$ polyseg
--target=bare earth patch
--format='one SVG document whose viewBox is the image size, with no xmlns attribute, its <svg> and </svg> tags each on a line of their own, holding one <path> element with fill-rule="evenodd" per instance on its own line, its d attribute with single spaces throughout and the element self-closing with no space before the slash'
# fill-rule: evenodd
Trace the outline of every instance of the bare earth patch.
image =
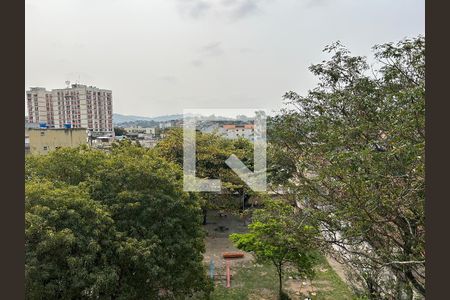
<svg viewBox="0 0 450 300">
<path fill-rule="evenodd" d="M 275 269 L 268 265 L 262 265 L 255 263 L 252 254 L 237 249 L 228 238 L 231 233 L 246 233 L 247 225 L 240 216 L 232 215 L 222 216 L 216 211 L 209 211 L 207 219 L 208 223 L 204 227 L 207 233 L 205 241 L 206 250 L 204 256 L 204 263 L 209 266 L 212 257 L 214 261 L 216 291 L 211 299 L 227 299 L 274 300 L 278 299 L 277 280 Z M 317 276 L 315 280 L 307 281 L 294 278 L 284 280 L 284 289 L 293 300 L 304 300 L 307 295 L 313 299 L 351 299 L 343 282 L 337 284 L 336 280 L 345 282 L 345 269 L 331 258 L 324 259 L 324 264 L 317 269 Z M 231 288 L 226 289 L 226 261 L 222 256 L 224 252 L 236 252 L 244 252 L 244 258 L 230 260 Z"/>
<path fill-rule="evenodd" d="M 243 252 L 235 247 L 229 239 L 229 235 L 233 233 L 246 233 L 248 225 L 244 224 L 244 220 L 237 216 L 229 214 L 225 216 L 220 216 L 218 211 L 209 211 L 207 218 L 207 223 L 204 227 L 207 233 L 205 241 L 206 250 L 204 256 L 205 263 L 209 263 L 212 257 L 214 260 L 216 267 L 225 267 L 225 261 L 222 257 L 223 252 L 227 252 L 234 251 Z M 244 252 L 244 257 L 241 259 L 233 260 L 233 262 L 247 262 L 252 260 L 253 256 L 249 253 Z"/>
<path fill-rule="evenodd" d="M 248 298 L 250 300 L 275 300 L 277 299 L 277 295 L 275 292 L 268 289 L 260 289 L 254 293 L 250 294 Z"/>
</svg>

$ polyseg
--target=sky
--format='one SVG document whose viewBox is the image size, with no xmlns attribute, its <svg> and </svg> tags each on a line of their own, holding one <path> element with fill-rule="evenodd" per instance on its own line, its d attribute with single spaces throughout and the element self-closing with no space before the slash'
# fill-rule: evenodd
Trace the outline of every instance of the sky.
<svg viewBox="0 0 450 300">
<path fill-rule="evenodd" d="M 26 64 L 25 89 L 36 86 L 52 89 L 64 87 L 67 80 L 112 90 L 114 113 L 152 117 L 160 115 L 182 113 L 184 109 L 200 108 L 204 109 L 227 108 L 261 109 L 276 111 L 283 107 L 282 95 L 290 90 L 304 94 L 318 82 L 308 70 L 309 66 L 328 58 L 322 51 L 325 46 L 339 40 L 356 55 L 371 56 L 373 45 L 416 36 L 425 32 L 425 0 L 180 0 L 26 0 Z"/>
</svg>

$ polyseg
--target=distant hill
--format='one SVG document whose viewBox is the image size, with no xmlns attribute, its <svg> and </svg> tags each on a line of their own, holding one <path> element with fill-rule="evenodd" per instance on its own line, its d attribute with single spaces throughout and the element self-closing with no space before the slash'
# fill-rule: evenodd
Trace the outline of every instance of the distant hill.
<svg viewBox="0 0 450 300">
<path fill-rule="evenodd" d="M 116 125 L 122 124 L 126 124 L 130 125 L 130 123 L 134 123 L 139 121 L 156 122 L 156 123 L 183 119 L 183 114 L 163 115 L 164 116 L 151 117 L 137 116 L 131 115 L 113 114 L 113 123 Z M 218 120 L 226 120 L 231 121 L 236 120 L 228 117 L 218 116 L 207 116 L 209 117 L 198 115 L 188 114 L 189 117 L 193 117 L 193 116 L 201 118 L 199 119 Z M 240 115 L 242 116 L 238 116 L 241 121 L 248 121 L 253 119 Z"/>
<path fill-rule="evenodd" d="M 161 122 L 173 120 L 178 120 L 183 118 L 183 115 L 181 114 L 167 115 L 155 117 L 151 117 L 137 116 L 131 115 L 113 114 L 113 123 L 116 124 L 131 122 L 138 121 L 150 121 Z"/>
</svg>

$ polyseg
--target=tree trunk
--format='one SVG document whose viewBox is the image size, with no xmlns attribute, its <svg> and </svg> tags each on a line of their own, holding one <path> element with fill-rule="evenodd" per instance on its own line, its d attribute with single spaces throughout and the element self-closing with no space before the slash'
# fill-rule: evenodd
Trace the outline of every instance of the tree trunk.
<svg viewBox="0 0 450 300">
<path fill-rule="evenodd" d="M 279 298 L 282 299 L 283 292 L 282 285 L 282 271 L 281 266 L 277 266 L 277 268 L 279 279 Z"/>
<path fill-rule="evenodd" d="M 203 225 L 206 225 L 207 223 L 207 209 L 205 208 L 202 209 L 203 217 Z"/>
<path fill-rule="evenodd" d="M 413 300 L 413 292 L 408 280 L 407 279 L 404 275 L 404 274 L 399 273 L 398 275 L 397 273 L 397 299 L 404 300 Z"/>
<path fill-rule="evenodd" d="M 425 294 L 425 289 L 424 285 L 423 285 L 417 281 L 413 274 L 411 270 L 409 270 L 406 272 L 406 276 L 414 287 L 421 295 L 425 297 L 426 293 Z"/>
<path fill-rule="evenodd" d="M 369 275 L 369 277 L 365 278 L 367 289 L 369 299 L 373 300 L 377 300 L 381 298 L 380 297 L 377 285 L 375 280 Z"/>
</svg>

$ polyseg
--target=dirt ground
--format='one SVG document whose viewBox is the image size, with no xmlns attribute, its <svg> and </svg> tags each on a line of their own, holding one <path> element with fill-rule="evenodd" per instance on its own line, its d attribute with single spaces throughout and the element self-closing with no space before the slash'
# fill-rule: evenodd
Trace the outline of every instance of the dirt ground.
<svg viewBox="0 0 450 300">
<path fill-rule="evenodd" d="M 329 256 L 326 257 L 327 261 L 331 267 L 341 279 L 342 281 L 348 283 L 346 284 L 350 284 L 345 274 L 346 274 L 346 270 L 344 265 L 340 263 L 333 258 Z"/>
<path fill-rule="evenodd" d="M 206 249 L 204 256 L 204 263 L 209 266 L 212 257 L 214 261 L 215 274 L 220 277 L 219 281 L 225 283 L 225 260 L 222 256 L 224 252 L 236 251 L 244 253 L 244 257 L 240 259 L 236 259 L 230 260 L 231 276 L 245 264 L 254 263 L 252 254 L 240 250 L 235 247 L 229 239 L 229 235 L 233 233 L 246 233 L 249 220 L 238 215 L 234 215 L 216 211 L 209 211 L 207 217 L 207 223 L 204 227 L 207 232 L 207 236 L 205 241 Z M 318 291 L 317 286 L 320 286 L 319 290 L 324 291 L 328 290 L 328 282 L 318 280 L 308 281 L 299 280 L 292 278 L 288 278 L 285 283 L 286 290 L 290 291 L 292 299 L 305 299 L 299 295 L 308 294 L 314 296 Z M 331 267 L 341 279 L 345 282 L 345 272 L 344 267 L 332 258 L 327 257 L 327 261 Z M 276 295 L 272 295 L 272 292 L 262 290 L 251 296 L 250 299 L 276 299 Z M 327 270 L 319 270 L 319 272 L 324 272 Z"/>
<path fill-rule="evenodd" d="M 217 211 L 209 211 L 207 217 L 207 225 L 204 226 L 207 232 L 207 236 L 205 241 L 206 247 L 206 251 L 204 255 L 204 262 L 209 264 L 212 256 L 214 261 L 216 268 L 225 266 L 225 261 L 222 256 L 223 252 L 235 251 L 244 253 L 244 258 L 240 259 L 234 259 L 231 264 L 247 262 L 253 259 L 251 254 L 242 251 L 236 248 L 229 239 L 229 235 L 233 233 L 243 233 L 247 231 L 247 224 L 244 223 L 245 220 L 236 215 L 226 214 L 221 214 Z"/>
</svg>

